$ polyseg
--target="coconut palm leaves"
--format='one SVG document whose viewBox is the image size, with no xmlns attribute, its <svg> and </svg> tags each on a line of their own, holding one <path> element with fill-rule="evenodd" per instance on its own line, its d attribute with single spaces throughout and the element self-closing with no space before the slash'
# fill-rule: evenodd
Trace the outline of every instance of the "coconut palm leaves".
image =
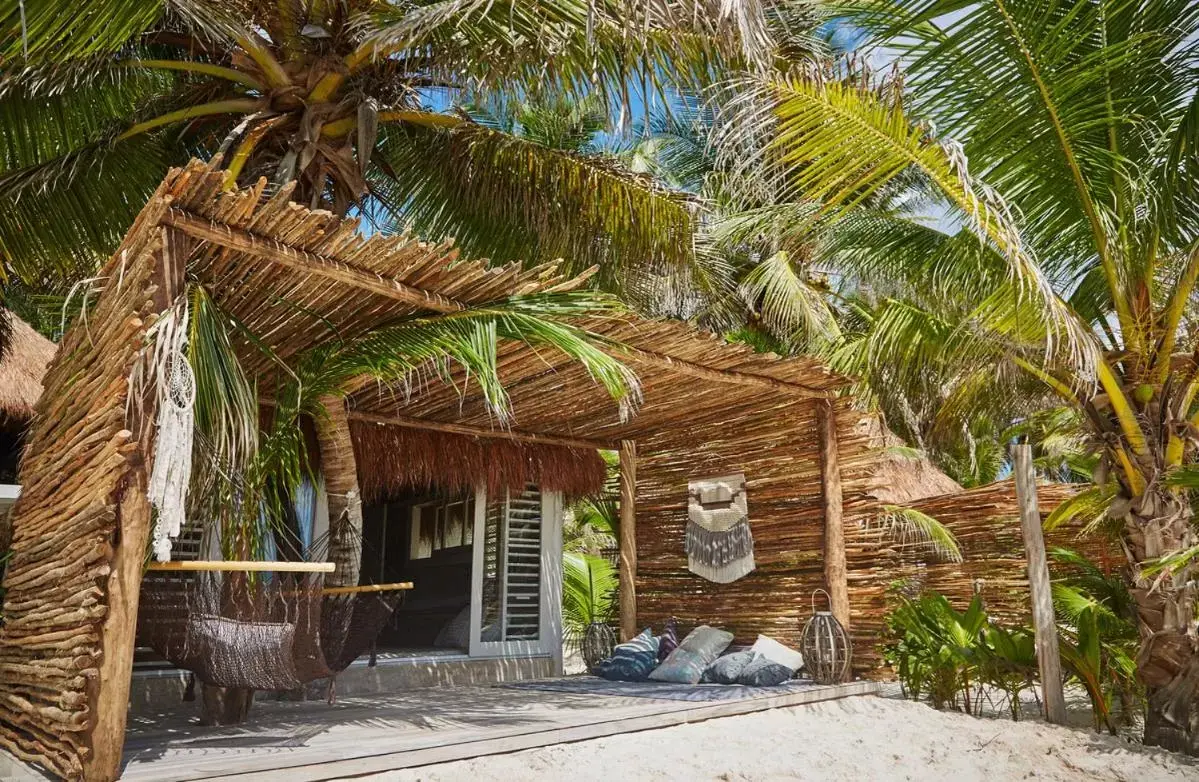
<svg viewBox="0 0 1199 782">
<path fill-rule="evenodd" d="M 679 268 L 692 263 L 692 209 L 645 177 L 633 176 L 610 162 L 483 127 L 455 107 L 486 102 L 496 95 L 593 97 L 609 127 L 628 128 L 635 106 L 661 105 L 667 92 L 681 85 L 696 89 L 719 78 L 724 68 L 761 66 L 776 46 L 772 31 L 791 46 L 815 21 L 802 2 L 708 1 L 669 4 L 556 0 L 514 3 L 461 0 L 396 4 L 361 1 L 227 4 L 196 0 L 95 3 L 0 3 L 0 55 L 6 75 L 0 87 L 0 183 L 0 252 L 8 270 L 87 268 L 113 248 L 122 228 L 167 167 L 194 155 L 221 155 L 232 183 L 266 177 L 277 187 L 294 180 L 296 201 L 345 213 L 352 208 L 384 228 L 416 223 L 422 230 L 458 236 L 467 251 L 500 259 L 547 260 L 564 254 L 576 266 Z"/>
</svg>

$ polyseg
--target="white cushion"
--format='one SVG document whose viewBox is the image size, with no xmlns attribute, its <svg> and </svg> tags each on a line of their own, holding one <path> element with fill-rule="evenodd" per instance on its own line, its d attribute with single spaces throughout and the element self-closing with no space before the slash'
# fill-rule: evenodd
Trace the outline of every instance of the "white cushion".
<svg viewBox="0 0 1199 782">
<path fill-rule="evenodd" d="M 760 635 L 750 650 L 774 662 L 789 668 L 793 673 L 801 668 L 803 664 L 802 654 L 767 636 Z"/>
</svg>

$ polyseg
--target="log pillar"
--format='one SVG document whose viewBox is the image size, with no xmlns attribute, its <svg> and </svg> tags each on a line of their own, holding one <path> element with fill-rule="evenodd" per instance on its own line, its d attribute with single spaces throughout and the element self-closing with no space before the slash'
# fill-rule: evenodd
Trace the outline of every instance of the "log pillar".
<svg viewBox="0 0 1199 782">
<path fill-rule="evenodd" d="M 820 445 L 822 491 L 824 523 L 824 574 L 833 615 L 845 628 L 849 628 L 850 612 L 843 521 L 843 501 L 835 404 L 833 400 L 821 400 L 816 403 L 816 414 Z"/>
<path fill-rule="evenodd" d="M 1020 509 L 1021 527 L 1026 553 L 1035 635 L 1036 653 L 1042 685 L 1044 710 L 1047 721 L 1053 724 L 1066 724 L 1066 713 L 1058 639 L 1046 553 L 1037 496 L 1031 445 L 1017 444 L 1012 446 L 1013 468 L 1017 497 Z"/>
<path fill-rule="evenodd" d="M 337 566 L 337 570 L 325 578 L 325 584 L 332 586 L 356 586 L 359 582 L 362 548 L 362 505 L 348 415 L 344 399 L 335 395 L 321 399 L 326 414 L 315 421 L 329 511 L 329 557 Z"/>
<path fill-rule="evenodd" d="M 620 490 L 619 569 L 619 600 L 621 633 L 622 641 L 627 641 L 636 635 L 637 610 L 635 585 L 637 566 L 635 503 L 636 493 L 636 442 L 631 440 L 622 440 L 620 444 L 619 457 L 620 476 L 619 485 Z"/>
</svg>

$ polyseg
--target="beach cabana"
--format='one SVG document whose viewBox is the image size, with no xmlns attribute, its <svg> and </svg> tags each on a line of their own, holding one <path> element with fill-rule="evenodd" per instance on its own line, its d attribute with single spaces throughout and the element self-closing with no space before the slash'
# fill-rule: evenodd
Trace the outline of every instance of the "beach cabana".
<svg viewBox="0 0 1199 782">
<path fill-rule="evenodd" d="M 460 634 L 457 665 L 476 665 L 475 682 L 498 662 L 525 661 L 524 676 L 560 670 L 561 519 L 565 497 L 591 485 L 600 448 L 620 453 L 622 522 L 620 531 L 621 625 L 625 635 L 675 614 L 684 625 L 708 622 L 729 627 L 746 643 L 765 632 L 795 642 L 815 588 L 828 589 L 835 613 L 852 626 L 855 611 L 846 548 L 861 550 L 855 519 L 869 510 L 873 458 L 859 416 L 837 392 L 846 382 L 813 359 L 764 356 L 677 323 L 622 317 L 584 324 L 620 344 L 611 348 L 639 377 L 644 400 L 630 417 L 578 366 L 520 345 L 502 345 L 498 359 L 514 418 L 499 427 L 463 373 L 405 388 L 353 383 L 312 431 L 322 474 L 312 519 L 344 519 L 383 552 L 381 560 L 354 539 L 332 546 L 337 583 L 350 585 L 387 577 L 393 565 L 416 573 L 410 622 L 396 632 Z M 201 281 L 225 310 L 283 361 L 324 340 L 355 336 L 414 312 L 448 313 L 497 296 L 574 286 L 549 267 L 525 270 L 460 259 L 450 244 L 360 234 L 356 222 L 309 210 L 263 188 L 225 191 L 223 173 L 196 163 L 170 173 L 102 270 L 103 289 L 82 322 L 68 331 L 48 372 L 20 474 L 25 491 L 14 509 L 12 555 L 5 577 L 5 623 L 0 630 L 0 748 L 68 779 L 108 780 L 117 776 L 129 700 L 139 599 L 153 520 L 146 485 L 159 446 L 149 330 L 162 318 L 187 280 Z M 239 358 L 260 389 L 269 389 L 279 363 L 242 344 Z M 740 513 L 733 566 L 718 542 L 729 513 Z M 467 631 L 440 620 L 456 611 Z M 438 586 L 418 602 L 421 584 Z"/>
</svg>

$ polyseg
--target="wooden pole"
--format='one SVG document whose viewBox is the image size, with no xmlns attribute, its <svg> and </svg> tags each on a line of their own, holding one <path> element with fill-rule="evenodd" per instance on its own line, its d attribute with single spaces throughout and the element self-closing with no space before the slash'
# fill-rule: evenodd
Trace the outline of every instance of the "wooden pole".
<svg viewBox="0 0 1199 782">
<path fill-rule="evenodd" d="M 621 440 L 619 454 L 620 482 L 619 577 L 619 597 L 621 635 L 624 642 L 635 636 L 637 618 L 635 585 L 637 566 L 635 502 L 636 492 L 636 442 L 631 440 Z"/>
<path fill-rule="evenodd" d="M 347 417 L 351 420 L 476 437 L 563 446 L 578 449 L 619 450 L 619 444 L 614 442 L 575 438 L 516 430 L 496 429 L 457 423 L 440 422 L 396 414 L 383 415 L 362 411 L 350 410 Z"/>
<path fill-rule="evenodd" d="M 1036 651 L 1041 678 L 1045 716 L 1048 722 L 1055 724 L 1065 724 L 1066 718 L 1058 640 L 1046 554 L 1032 462 L 1031 446 L 1027 444 L 1015 444 L 1012 448 L 1017 499 L 1020 507 L 1021 527 L 1025 546 L 1035 634 Z"/>
<path fill-rule="evenodd" d="M 850 617 L 850 610 L 843 522 L 843 502 L 839 455 L 836 414 L 833 402 L 825 400 L 816 404 L 816 414 L 821 446 L 821 470 L 824 523 L 824 575 L 834 617 L 848 630 Z"/>
<path fill-rule="evenodd" d="M 179 560 L 166 562 L 153 562 L 145 569 L 153 571 L 254 572 L 332 573 L 336 570 L 335 562 L 281 561 L 253 560 Z"/>
</svg>

